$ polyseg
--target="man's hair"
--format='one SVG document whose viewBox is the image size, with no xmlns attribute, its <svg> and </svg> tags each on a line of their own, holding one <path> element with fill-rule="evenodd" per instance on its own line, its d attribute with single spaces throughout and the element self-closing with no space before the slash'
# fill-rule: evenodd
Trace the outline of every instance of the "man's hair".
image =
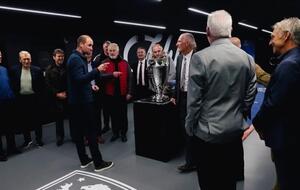
<svg viewBox="0 0 300 190">
<path fill-rule="evenodd" d="M 78 37 L 77 40 L 77 46 L 78 48 L 81 43 L 85 43 L 86 42 L 89 37 L 90 39 L 90 36 L 86 35 L 82 35 Z"/>
<path fill-rule="evenodd" d="M 102 45 L 107 44 L 113 43 L 111 41 L 107 40 L 103 42 Z"/>
<path fill-rule="evenodd" d="M 30 56 L 31 58 L 31 54 L 27 51 L 23 50 L 19 52 L 19 58 L 21 58 L 21 56 L 26 54 Z"/>
<path fill-rule="evenodd" d="M 54 49 L 53 54 L 53 56 L 56 56 L 56 54 L 64 54 L 64 51 L 62 49 L 56 48 L 58 49 Z"/>
<path fill-rule="evenodd" d="M 117 43 L 110 43 L 108 47 L 108 49 L 114 49 L 118 51 L 119 51 L 119 47 Z"/>
<path fill-rule="evenodd" d="M 300 43 L 300 19 L 296 17 L 291 17 L 289 18 L 283 19 L 283 20 L 274 24 L 273 27 L 274 30 L 279 30 L 283 32 L 289 32 L 291 34 L 291 38 L 299 47 Z"/>
<path fill-rule="evenodd" d="M 137 50 L 141 49 L 145 51 L 146 53 L 146 48 L 140 46 L 140 47 L 137 48 Z"/>
<path fill-rule="evenodd" d="M 232 18 L 230 14 L 227 11 L 223 10 L 213 11 L 208 17 L 207 22 L 207 28 L 209 28 L 210 33 L 213 37 L 217 38 L 226 37 L 231 37 L 232 25 Z"/>
<path fill-rule="evenodd" d="M 157 46 L 160 47 L 161 50 L 163 50 L 163 47 L 158 43 L 157 43 L 153 45 L 151 51 L 152 49 L 152 53 L 154 48 L 155 47 Z"/>
<path fill-rule="evenodd" d="M 181 34 L 188 40 L 189 45 L 191 49 L 195 50 L 197 47 L 197 45 L 194 37 L 193 34 L 189 33 L 185 33 Z"/>
</svg>

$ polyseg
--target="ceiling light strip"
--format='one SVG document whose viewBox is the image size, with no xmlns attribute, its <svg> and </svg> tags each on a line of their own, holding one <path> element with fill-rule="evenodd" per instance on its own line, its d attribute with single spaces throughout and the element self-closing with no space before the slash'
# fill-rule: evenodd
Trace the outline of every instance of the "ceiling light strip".
<svg viewBox="0 0 300 190">
<path fill-rule="evenodd" d="M 199 31 L 184 29 L 178 29 L 183 32 L 188 32 L 193 33 L 202 34 L 206 35 L 206 32 Z"/>
<path fill-rule="evenodd" d="M 188 10 L 194 12 L 205 15 L 209 16 L 211 14 L 209 13 L 204 11 L 194 8 L 189 7 Z"/>
<path fill-rule="evenodd" d="M 153 25 L 140 23 L 131 22 L 116 20 L 112 21 L 115 23 L 122 24 L 131 25 L 138 26 L 147 27 L 161 29 L 166 29 L 166 27 L 164 26 Z"/>
<path fill-rule="evenodd" d="M 77 15 L 65 14 L 53 12 L 43 11 L 37 10 L 27 9 L 12 7 L 4 6 L 0 6 L 0 9 L 9 10 L 11 11 L 24 12 L 38 14 L 48 15 L 55 16 L 66 17 L 73 18 L 77 18 L 79 19 L 83 17 Z"/>
<path fill-rule="evenodd" d="M 267 29 L 263 29 L 260 31 L 267 33 L 272 34 L 272 31 L 266 30 Z"/>
<path fill-rule="evenodd" d="M 241 22 L 238 22 L 238 24 L 249 28 L 256 29 L 257 31 L 258 27 L 251 25 Z"/>
</svg>

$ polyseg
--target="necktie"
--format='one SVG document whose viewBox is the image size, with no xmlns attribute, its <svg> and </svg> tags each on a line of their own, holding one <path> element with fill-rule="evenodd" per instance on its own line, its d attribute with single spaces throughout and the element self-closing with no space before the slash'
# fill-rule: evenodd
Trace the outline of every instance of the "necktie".
<svg viewBox="0 0 300 190">
<path fill-rule="evenodd" d="M 186 57 L 184 57 L 182 66 L 181 77 L 180 84 L 182 85 L 180 87 L 183 92 L 184 90 L 185 85 L 186 87 L 186 63 L 187 65 L 186 61 L 187 63 Z"/>
<path fill-rule="evenodd" d="M 143 64 L 140 60 L 139 65 L 140 65 L 139 68 L 139 85 L 143 85 L 143 77 L 142 79 L 143 71 Z"/>
</svg>

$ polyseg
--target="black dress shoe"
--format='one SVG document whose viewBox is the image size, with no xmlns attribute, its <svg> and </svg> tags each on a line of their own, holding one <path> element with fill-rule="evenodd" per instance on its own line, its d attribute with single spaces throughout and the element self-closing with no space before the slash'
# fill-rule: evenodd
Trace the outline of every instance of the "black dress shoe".
<svg viewBox="0 0 300 190">
<path fill-rule="evenodd" d="M 104 134 L 110 130 L 109 126 L 105 126 L 102 130 L 101 133 Z"/>
<path fill-rule="evenodd" d="M 58 147 L 62 145 L 63 145 L 64 141 L 62 140 L 57 140 L 56 144 Z"/>
<path fill-rule="evenodd" d="M 119 138 L 119 135 L 113 135 L 110 140 L 110 142 L 113 142 Z"/>
<path fill-rule="evenodd" d="M 122 135 L 121 138 L 122 143 L 123 142 L 127 142 L 127 138 L 126 135 Z"/>
<path fill-rule="evenodd" d="M 36 144 L 38 147 L 42 147 L 44 144 L 41 140 L 37 140 L 36 143 Z"/>
<path fill-rule="evenodd" d="M 177 168 L 181 173 L 185 173 L 189 172 L 196 171 L 196 166 L 192 165 L 185 164 L 183 165 L 182 165 Z"/>
<path fill-rule="evenodd" d="M 7 154 L 8 156 L 12 155 L 21 154 L 22 152 L 20 149 L 15 147 L 16 148 L 9 149 L 7 150 Z"/>
<path fill-rule="evenodd" d="M 1 154 L 0 157 L 0 161 L 7 161 L 7 156 L 5 154 Z"/>
</svg>

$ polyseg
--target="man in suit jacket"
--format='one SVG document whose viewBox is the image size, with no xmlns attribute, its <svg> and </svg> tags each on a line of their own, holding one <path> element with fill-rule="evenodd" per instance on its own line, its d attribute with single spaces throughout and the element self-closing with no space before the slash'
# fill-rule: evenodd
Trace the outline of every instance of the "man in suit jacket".
<svg viewBox="0 0 300 190">
<path fill-rule="evenodd" d="M 94 109 L 94 99 L 91 84 L 90 82 L 98 77 L 102 71 L 106 69 L 106 64 L 102 64 L 92 70 L 93 71 L 88 72 L 88 68 L 86 55 L 91 55 L 93 50 L 93 41 L 90 36 L 84 35 L 80 35 L 77 40 L 77 48 L 72 53 L 69 58 L 67 62 L 67 84 L 68 102 L 70 105 L 70 127 L 73 140 L 76 145 L 77 151 L 81 164 L 81 168 L 85 168 L 90 164 L 94 163 L 95 169 L 94 171 L 98 172 L 109 168 L 113 166 L 113 162 L 107 162 L 103 160 L 97 142 L 97 129 L 95 116 Z M 89 143 L 88 143 L 92 158 L 89 158 L 86 152 L 84 142 L 84 136 L 86 137 Z"/>
<path fill-rule="evenodd" d="M 109 106 L 107 103 L 107 102 L 103 87 L 103 80 L 96 80 L 96 82 L 100 89 L 99 90 L 99 94 L 98 98 L 99 98 L 98 102 L 100 102 L 100 107 L 99 105 L 100 113 L 102 109 L 103 120 L 104 124 L 102 129 L 101 132 L 103 134 L 110 130 L 110 120 L 111 116 L 109 114 Z M 96 67 L 103 63 L 103 61 L 109 58 L 108 53 L 108 47 L 111 42 L 107 40 L 103 42 L 102 47 L 102 53 L 97 54 L 94 58 L 93 61 L 93 66 Z M 102 77 L 103 77 L 105 78 L 106 77 L 102 75 Z"/>
<path fill-rule="evenodd" d="M 127 104 L 131 99 L 133 92 L 133 81 L 132 70 L 127 61 L 122 58 L 119 54 L 119 46 L 115 43 L 111 43 L 108 47 L 109 54 L 109 58 L 105 62 L 108 64 L 105 73 L 114 76 L 110 78 L 106 78 L 104 84 L 105 94 L 107 99 L 106 99 L 110 107 L 109 108 L 112 121 L 112 127 L 113 135 L 110 140 L 112 142 L 117 140 L 121 136 L 121 142 L 127 142 L 128 121 L 127 110 Z"/>
<path fill-rule="evenodd" d="M 196 170 L 196 165 L 193 161 L 191 146 L 191 137 L 187 136 L 185 130 L 185 121 L 187 110 L 186 111 L 187 97 L 187 93 L 188 77 L 190 61 L 193 53 L 197 46 L 195 40 L 194 36 L 190 33 L 184 33 L 179 36 L 176 45 L 180 53 L 180 54 L 177 58 L 175 81 L 176 81 L 175 90 L 171 99 L 172 103 L 177 106 L 179 113 L 180 125 L 182 129 L 182 135 L 185 140 L 186 145 L 185 158 L 185 163 L 177 168 L 181 172 L 188 172 Z"/>
<path fill-rule="evenodd" d="M 153 94 L 149 89 L 149 83 L 148 79 L 147 68 L 146 49 L 142 47 L 138 47 L 136 52 L 138 60 L 137 64 L 133 66 L 133 70 L 135 89 L 135 94 L 134 92 L 135 99 L 141 99 L 149 97 L 152 93 Z"/>
<path fill-rule="evenodd" d="M 299 126 L 299 114 L 293 110 L 299 109 L 300 105 L 300 47 L 300 19 L 295 17 L 291 18 L 288 18 L 276 23 L 273 27 L 273 30 L 269 44 L 272 45 L 274 54 L 279 55 L 280 62 L 273 73 L 270 82 L 267 87 L 263 102 L 258 112 L 253 121 L 253 124 L 260 136 L 265 142 L 266 146 L 270 147 L 272 151 L 280 189 L 299 189 L 299 182 L 300 157 L 298 152 L 300 143 L 299 138 L 300 129 Z"/>
<path fill-rule="evenodd" d="M 12 85 L 16 98 L 18 110 L 19 111 L 20 121 L 25 122 L 18 125 L 22 125 L 22 131 L 24 136 L 24 140 L 23 147 L 28 149 L 32 143 L 30 132 L 33 128 L 35 130 L 36 140 L 36 144 L 39 146 L 43 146 L 42 138 L 42 134 L 41 117 L 42 119 L 41 110 L 41 100 L 43 96 L 44 86 L 44 79 L 43 74 L 40 68 L 31 64 L 32 60 L 31 55 L 28 51 L 19 51 L 19 60 L 21 64 L 12 67 L 11 72 L 11 77 Z"/>
<path fill-rule="evenodd" d="M 48 93 L 50 105 L 55 118 L 56 126 L 56 144 L 57 146 L 61 146 L 63 144 L 64 140 L 65 133 L 64 132 L 64 120 L 67 114 L 66 115 L 67 109 L 67 92 L 66 94 L 67 86 L 67 80 L 66 67 L 64 63 L 64 59 L 65 55 L 63 50 L 61 49 L 55 49 L 52 56 L 53 60 L 54 60 L 52 64 L 51 64 L 46 68 L 45 75 L 45 79 L 46 89 Z"/>
<path fill-rule="evenodd" d="M 213 189 L 236 189 L 235 169 L 237 164 L 232 158 L 239 153 L 239 148 L 241 139 L 244 129 L 244 117 L 250 110 L 256 94 L 256 81 L 253 60 L 249 58 L 248 54 L 231 43 L 229 39 L 231 35 L 232 25 L 232 19 L 230 14 L 223 10 L 212 12 L 208 17 L 206 31 L 210 46 L 194 54 L 190 63 L 188 88 L 187 95 L 187 106 L 186 129 L 187 134 L 193 137 L 192 144 L 197 166 L 198 182 L 202 190 Z"/>
<path fill-rule="evenodd" d="M 16 148 L 15 135 L 15 129 L 14 120 L 9 119 L 14 112 L 14 101 L 15 97 L 12 89 L 9 77 L 7 68 L 3 65 L 2 60 L 2 53 L 0 50 L 0 113 L 1 117 L 0 134 L 0 161 L 7 161 L 7 156 L 14 154 L 21 153 L 19 149 Z M 6 135 L 6 152 L 4 151 L 2 141 L 2 135 Z"/>
</svg>

